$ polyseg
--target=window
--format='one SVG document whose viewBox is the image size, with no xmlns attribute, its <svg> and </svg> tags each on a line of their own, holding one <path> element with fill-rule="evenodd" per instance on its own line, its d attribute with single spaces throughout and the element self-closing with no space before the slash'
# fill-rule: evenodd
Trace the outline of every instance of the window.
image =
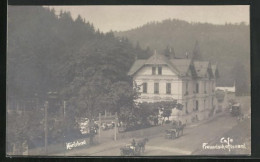
<svg viewBox="0 0 260 162">
<path fill-rule="evenodd" d="M 147 93 L 147 83 L 143 83 L 143 93 Z"/>
<path fill-rule="evenodd" d="M 199 104 L 198 100 L 197 99 L 196 101 L 196 105 L 195 109 L 197 112 Z"/>
<path fill-rule="evenodd" d="M 162 67 L 158 67 L 158 75 L 162 75 Z"/>
<path fill-rule="evenodd" d="M 152 75 L 155 75 L 156 73 L 156 67 L 152 67 Z"/>
<path fill-rule="evenodd" d="M 186 114 L 190 113 L 188 111 L 188 103 L 186 102 L 185 104 Z"/>
<path fill-rule="evenodd" d="M 154 83 L 154 92 L 155 94 L 159 94 L 159 83 Z"/>
<path fill-rule="evenodd" d="M 207 93 L 206 86 L 206 81 L 204 81 L 204 93 L 206 94 Z"/>
<path fill-rule="evenodd" d="M 185 95 L 188 95 L 188 80 L 186 83 L 186 90 Z"/>
<path fill-rule="evenodd" d="M 171 94 L 171 83 L 166 83 L 166 94 Z"/>
<path fill-rule="evenodd" d="M 196 83 L 196 93 L 199 93 L 199 83 Z"/>
</svg>

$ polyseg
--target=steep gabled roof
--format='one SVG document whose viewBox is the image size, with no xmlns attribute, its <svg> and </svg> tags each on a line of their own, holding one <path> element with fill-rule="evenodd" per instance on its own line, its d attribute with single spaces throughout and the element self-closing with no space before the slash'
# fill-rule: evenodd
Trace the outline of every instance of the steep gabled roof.
<svg viewBox="0 0 260 162">
<path fill-rule="evenodd" d="M 134 64 L 132 66 L 128 73 L 128 75 L 133 75 L 144 66 L 147 65 L 166 65 L 175 73 L 180 76 L 186 76 L 188 73 L 190 69 L 192 77 L 205 77 L 209 72 L 210 77 L 214 77 L 214 69 L 212 72 L 211 63 L 208 61 L 195 61 L 191 59 L 169 59 L 163 55 L 156 53 L 146 60 L 136 60 Z"/>
<path fill-rule="evenodd" d="M 148 59 L 145 63 L 145 64 L 150 65 L 161 65 L 166 64 L 165 59 L 166 58 L 162 55 L 155 52 L 149 59 L 148 57 Z"/>
<path fill-rule="evenodd" d="M 215 78 L 219 78 L 219 75 L 218 68 L 217 64 L 212 64 L 211 66 L 213 74 Z"/>
<path fill-rule="evenodd" d="M 174 72 L 178 74 L 179 74 L 179 72 L 176 66 L 171 63 L 170 60 L 169 60 L 163 55 L 155 53 L 155 54 L 151 56 L 151 57 L 146 60 L 136 60 L 130 69 L 128 73 L 128 75 L 132 75 L 134 74 L 140 69 L 144 66 L 147 65 L 166 65 Z"/>
<path fill-rule="evenodd" d="M 144 65 L 147 60 L 136 60 L 132 66 L 128 73 L 128 75 L 132 75 L 136 72 Z"/>
<path fill-rule="evenodd" d="M 205 77 L 205 76 L 208 72 L 210 66 L 210 62 L 206 61 L 194 61 L 194 64 L 196 72 L 198 77 Z"/>
<path fill-rule="evenodd" d="M 185 75 L 187 74 L 191 64 L 191 61 L 193 60 L 189 59 L 172 59 L 170 60 L 171 64 L 175 65 L 175 66 L 178 70 L 181 75 Z"/>
<path fill-rule="evenodd" d="M 159 54 L 155 52 L 154 55 L 153 55 L 147 60 L 148 61 L 144 63 L 147 65 L 168 65 L 169 68 L 174 72 L 178 74 L 179 74 L 178 68 L 169 61 L 169 59 L 164 56 L 165 55 Z"/>
</svg>

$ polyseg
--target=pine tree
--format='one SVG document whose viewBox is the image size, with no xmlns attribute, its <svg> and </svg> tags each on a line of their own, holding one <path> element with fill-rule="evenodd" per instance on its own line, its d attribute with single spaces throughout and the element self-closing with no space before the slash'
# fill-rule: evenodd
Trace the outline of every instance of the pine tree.
<svg viewBox="0 0 260 162">
<path fill-rule="evenodd" d="M 196 40 L 192 55 L 192 59 L 198 60 L 202 60 L 201 52 L 200 51 L 199 42 Z"/>
</svg>

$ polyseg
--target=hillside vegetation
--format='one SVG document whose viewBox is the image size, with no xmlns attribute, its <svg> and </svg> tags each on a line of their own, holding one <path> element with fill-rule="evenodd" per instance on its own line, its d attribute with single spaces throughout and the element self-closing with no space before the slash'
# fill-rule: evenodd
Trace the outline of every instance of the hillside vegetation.
<svg viewBox="0 0 260 162">
<path fill-rule="evenodd" d="M 249 90 L 250 76 L 250 31 L 249 26 L 244 23 L 236 24 L 217 25 L 205 23 L 189 23 L 185 21 L 172 19 L 168 19 L 161 22 L 151 22 L 137 28 L 128 31 L 120 32 L 115 32 L 115 35 L 121 37 L 126 37 L 135 44 L 139 45 L 143 48 L 148 48 L 152 50 L 156 50 L 163 53 L 163 52 L 168 46 L 172 48 L 178 57 L 185 57 L 186 52 L 187 54 L 192 55 L 196 42 L 197 41 L 199 45 L 199 49 L 203 60 L 209 60 L 213 63 L 217 61 L 221 77 L 217 83 L 220 86 L 232 86 L 235 79 L 238 84 L 243 84 L 243 87 L 246 86 L 243 91 L 247 91 Z"/>
<path fill-rule="evenodd" d="M 66 133 L 66 139 L 75 138 L 82 138 L 78 128 L 77 118 L 88 118 L 92 126 L 94 120 L 98 115 L 106 110 L 113 112 L 118 112 L 119 116 L 125 111 L 132 110 L 134 93 L 131 79 L 127 74 L 134 61 L 136 53 L 146 55 L 146 51 L 133 47 L 129 41 L 124 38 L 117 39 L 112 32 L 104 34 L 95 29 L 93 25 L 78 16 L 77 20 L 73 20 L 69 12 L 63 12 L 57 13 L 53 10 L 46 8 L 34 6 L 29 7 L 21 6 L 8 6 L 8 40 L 7 63 L 7 107 L 8 111 L 7 120 L 7 147 L 10 152 L 14 145 L 22 150 L 23 142 L 28 142 L 30 148 L 44 146 L 44 136 L 43 121 L 48 122 L 48 143 L 53 144 L 63 142 Z M 44 106 L 49 115 L 44 115 Z M 19 111 L 24 112 L 19 115 Z M 90 142 L 94 139 L 90 137 Z M 44 117 L 48 116 L 47 121 Z"/>
<path fill-rule="evenodd" d="M 79 16 L 76 20 L 73 20 L 69 12 L 65 12 L 57 13 L 53 10 L 41 7 L 26 7 L 22 6 L 18 7 L 9 6 L 8 11 L 8 42 L 7 65 L 7 83 L 9 96 L 28 97 L 35 95 L 44 95 L 50 91 L 61 91 L 68 87 L 74 81 L 79 77 L 83 77 L 85 81 L 91 78 L 94 74 L 98 74 L 103 77 L 114 83 L 118 81 L 129 81 L 127 74 L 128 70 L 133 64 L 136 53 L 146 53 L 140 49 L 135 49 L 127 39 L 121 39 L 115 38 L 112 32 L 104 34 L 95 29 L 93 25 Z"/>
</svg>

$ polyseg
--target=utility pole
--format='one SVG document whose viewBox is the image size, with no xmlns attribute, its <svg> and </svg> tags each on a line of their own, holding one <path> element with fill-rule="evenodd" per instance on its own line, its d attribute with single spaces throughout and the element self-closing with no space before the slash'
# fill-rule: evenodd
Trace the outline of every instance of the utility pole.
<svg viewBox="0 0 260 162">
<path fill-rule="evenodd" d="M 63 106 L 63 132 L 64 146 L 64 157 L 66 153 L 66 146 L 65 133 L 65 116 L 66 106 L 66 102 L 64 99 Z"/>
<path fill-rule="evenodd" d="M 101 113 L 99 113 L 99 134 L 98 132 L 99 138 L 99 142 L 100 144 L 101 132 Z"/>
<path fill-rule="evenodd" d="M 45 108 L 45 152 L 46 156 L 47 154 L 48 149 L 47 151 L 48 144 L 48 120 L 47 122 L 48 116 L 48 101 L 46 101 L 44 106 Z"/>
<path fill-rule="evenodd" d="M 117 136 L 117 118 L 118 120 L 117 115 L 117 111 L 115 114 L 115 125 L 114 134 L 114 138 L 115 142 L 117 139 L 116 134 Z"/>
</svg>

